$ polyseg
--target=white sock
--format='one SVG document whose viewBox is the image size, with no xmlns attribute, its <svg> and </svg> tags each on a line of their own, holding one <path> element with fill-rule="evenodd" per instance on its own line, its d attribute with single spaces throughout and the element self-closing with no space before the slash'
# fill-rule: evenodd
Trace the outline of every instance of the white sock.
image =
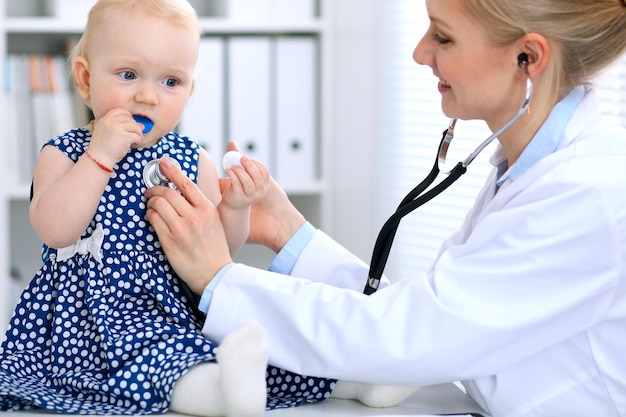
<svg viewBox="0 0 626 417">
<path fill-rule="evenodd" d="M 227 417 L 249 417 L 264 416 L 267 398 L 266 375 L 268 360 L 268 343 L 262 328 L 256 323 L 246 323 L 242 328 L 226 337 L 220 345 L 216 356 L 221 368 L 221 389 L 225 404 Z"/>
<path fill-rule="evenodd" d="M 381 408 L 392 407 L 403 401 L 421 387 L 378 385 L 354 382 L 346 381 L 337 381 L 336 385 L 331 394 L 331 398 L 348 399 L 357 400 L 368 407 Z"/>
<path fill-rule="evenodd" d="M 217 362 L 205 362 L 192 367 L 174 386 L 170 410 L 176 412 L 208 417 L 258 417 L 264 415 L 266 402 L 267 341 L 261 328 L 255 323 L 248 323 L 238 330 L 228 335 L 216 350 Z"/>
</svg>

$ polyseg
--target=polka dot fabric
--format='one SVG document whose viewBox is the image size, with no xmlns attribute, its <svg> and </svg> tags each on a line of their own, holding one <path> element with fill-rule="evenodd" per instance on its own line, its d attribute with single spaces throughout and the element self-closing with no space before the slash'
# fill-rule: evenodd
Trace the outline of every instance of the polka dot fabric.
<svg viewBox="0 0 626 417">
<path fill-rule="evenodd" d="M 335 386 L 336 380 L 301 376 L 275 367 L 269 366 L 267 376 L 267 388 L 268 392 L 267 409 L 271 409 L 291 407 L 300 405 L 306 402 L 319 402 L 328 398 Z"/>
<path fill-rule="evenodd" d="M 96 414 L 137 414 L 160 413 L 168 410 L 173 384 L 191 367 L 200 362 L 214 360 L 216 345 L 201 335 L 202 325 L 190 310 L 176 276 L 170 267 L 153 230 L 144 218 L 146 207 L 141 171 L 148 161 L 166 155 L 176 158 L 190 179 L 197 181 L 198 144 L 172 132 L 151 148 L 132 149 L 117 166 L 109 181 L 93 219 L 81 239 L 89 238 L 100 226 L 104 231 L 100 258 L 82 250 L 63 261 L 55 249 L 44 246 L 42 253 L 43 265 L 21 296 L 0 351 L 0 411 L 41 408 L 67 413 Z M 268 366 L 268 409 L 289 407 L 328 398 L 335 381 L 300 376 Z M 58 148 L 75 162 L 88 146 L 91 133 L 84 129 L 75 129 L 48 142 Z"/>
</svg>

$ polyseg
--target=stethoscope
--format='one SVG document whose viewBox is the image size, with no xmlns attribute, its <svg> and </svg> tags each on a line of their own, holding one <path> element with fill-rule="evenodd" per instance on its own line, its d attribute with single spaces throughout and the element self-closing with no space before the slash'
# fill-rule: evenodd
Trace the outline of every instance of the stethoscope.
<svg viewBox="0 0 626 417">
<path fill-rule="evenodd" d="M 444 173 L 448 176 L 429 190 L 425 191 L 434 181 L 440 172 L 439 166 L 444 164 L 450 144 L 453 138 L 457 119 L 453 118 L 444 132 L 438 148 L 437 156 L 430 172 L 419 184 L 404 197 L 397 209 L 383 225 L 376 241 L 371 259 L 368 277 L 364 290 L 364 294 L 369 295 L 373 293 L 378 289 L 390 252 L 397 229 L 402 218 L 432 199 L 444 191 L 464 174 L 471 163 L 490 143 L 504 132 L 522 116 L 529 108 L 533 90 L 532 80 L 527 72 L 528 56 L 523 53 L 518 56 L 518 64 L 526 73 L 526 91 L 524 100 L 518 112 L 498 130 L 486 139 L 462 162 L 458 162 L 453 169 Z"/>
</svg>

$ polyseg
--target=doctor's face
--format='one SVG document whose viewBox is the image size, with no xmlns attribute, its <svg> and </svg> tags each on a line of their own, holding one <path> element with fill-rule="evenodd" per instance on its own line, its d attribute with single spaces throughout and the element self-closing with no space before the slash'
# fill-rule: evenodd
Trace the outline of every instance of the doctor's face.
<svg viewBox="0 0 626 417">
<path fill-rule="evenodd" d="M 496 46 L 489 36 L 489 32 L 472 16 L 467 7 L 466 0 L 425 0 L 430 22 L 428 30 L 414 50 L 413 58 L 417 63 L 431 67 L 435 76 L 439 79 L 438 89 L 442 96 L 442 109 L 446 116 L 467 120 L 472 119 L 486 120 L 489 125 L 500 126 L 517 111 L 519 101 L 511 98 L 515 96 L 515 62 L 519 52 L 513 45 L 505 47 Z"/>
</svg>

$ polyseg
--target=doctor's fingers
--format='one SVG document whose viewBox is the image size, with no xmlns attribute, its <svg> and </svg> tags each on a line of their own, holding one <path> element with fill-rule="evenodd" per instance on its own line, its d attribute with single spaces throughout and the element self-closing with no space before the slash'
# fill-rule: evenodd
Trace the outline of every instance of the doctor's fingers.
<svg viewBox="0 0 626 417">
<path fill-rule="evenodd" d="M 177 187 L 180 192 L 191 205 L 195 207 L 201 207 L 211 203 L 210 202 L 194 182 L 189 179 L 181 169 L 167 158 L 162 158 L 159 165 L 161 172 Z M 147 195 L 150 190 L 148 190 Z"/>
<path fill-rule="evenodd" d="M 193 183 L 193 191 L 197 190 L 200 195 L 194 197 L 197 204 L 193 205 L 185 197 L 169 187 L 157 186 L 148 189 L 145 194 L 147 198 L 148 218 L 152 222 L 151 217 L 158 216 L 159 219 L 167 225 L 170 230 L 177 228 L 192 227 L 195 225 L 201 225 L 210 220 L 210 215 L 218 216 L 216 208 L 211 201 L 202 194 Z"/>
<path fill-rule="evenodd" d="M 164 198 L 156 196 L 149 201 L 147 217 L 152 224 L 171 265 L 181 279 L 183 279 L 196 294 L 201 294 L 208 283 L 212 278 L 223 266 L 232 261 L 230 257 L 224 231 L 216 209 L 202 211 L 196 208 L 192 209 L 187 216 L 180 216 Z M 211 252 L 211 256 L 206 255 Z"/>
<path fill-rule="evenodd" d="M 146 218 L 153 226 L 167 253 L 167 242 L 172 241 L 176 246 L 193 247 L 209 235 L 208 231 L 221 227 L 221 221 L 216 207 L 207 199 L 203 199 L 200 205 L 194 208 L 184 197 L 174 190 L 166 187 L 157 186 L 151 189 L 150 193 L 146 192 L 148 198 Z"/>
<path fill-rule="evenodd" d="M 146 214 L 146 218 L 151 225 L 154 229 L 162 246 L 166 249 L 169 245 L 168 242 L 172 240 L 172 235 L 169 224 L 166 222 L 158 211 L 152 208 L 148 207 Z"/>
<path fill-rule="evenodd" d="M 164 193 L 165 187 L 153 187 L 146 192 L 147 202 L 147 206 L 146 219 L 151 223 L 157 234 L 161 243 L 165 246 L 167 240 L 172 239 L 172 229 L 177 228 L 176 222 L 182 221 L 180 216 Z"/>
</svg>

